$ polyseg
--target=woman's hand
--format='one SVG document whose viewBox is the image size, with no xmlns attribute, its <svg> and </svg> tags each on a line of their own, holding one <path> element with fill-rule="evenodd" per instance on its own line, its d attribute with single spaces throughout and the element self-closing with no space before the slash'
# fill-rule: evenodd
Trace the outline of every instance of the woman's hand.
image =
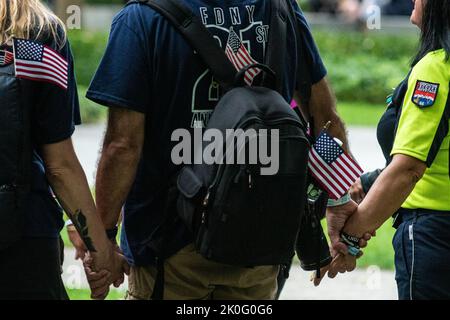
<svg viewBox="0 0 450 320">
<path fill-rule="evenodd" d="M 351 187 L 349 192 L 352 199 L 354 201 L 359 204 L 365 197 L 365 192 L 364 194 L 362 183 L 360 178 L 359 177 Z"/>
</svg>

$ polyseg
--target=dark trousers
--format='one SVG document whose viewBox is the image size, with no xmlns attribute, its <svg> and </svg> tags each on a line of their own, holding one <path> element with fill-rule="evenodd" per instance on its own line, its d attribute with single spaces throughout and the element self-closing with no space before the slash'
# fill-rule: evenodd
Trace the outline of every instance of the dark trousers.
<svg viewBox="0 0 450 320">
<path fill-rule="evenodd" d="M 0 251 L 0 300 L 67 300 L 68 298 L 61 278 L 62 254 L 63 246 L 60 239 L 40 238 L 24 238 L 7 249 Z"/>
<path fill-rule="evenodd" d="M 400 224 L 394 237 L 393 242 L 395 253 L 395 260 L 396 278 L 398 289 L 399 299 L 404 300 L 409 300 L 450 299 L 450 212 L 433 212 L 419 209 L 414 211 L 402 209 L 400 215 Z"/>
</svg>

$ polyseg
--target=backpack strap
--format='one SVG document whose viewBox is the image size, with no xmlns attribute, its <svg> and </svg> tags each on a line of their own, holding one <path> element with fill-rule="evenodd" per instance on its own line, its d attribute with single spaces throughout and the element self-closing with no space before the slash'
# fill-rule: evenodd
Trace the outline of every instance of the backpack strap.
<svg viewBox="0 0 450 320">
<path fill-rule="evenodd" d="M 275 72 L 276 80 L 276 90 L 280 93 L 282 93 L 283 87 L 283 82 L 286 63 L 286 50 L 279 48 L 286 48 L 287 44 L 287 36 L 288 8 L 287 0 L 271 0 L 271 19 L 269 33 L 268 47 L 265 56 L 265 64 L 269 66 Z M 263 79 L 263 85 L 268 86 L 269 81 L 267 72 L 265 73 Z"/>
<path fill-rule="evenodd" d="M 207 65 L 218 82 L 225 90 L 229 89 L 233 86 L 235 77 L 237 72 L 227 57 L 223 49 L 218 44 L 211 34 L 194 13 L 180 1 L 174 0 L 135 0 L 131 2 L 143 3 L 149 6 L 158 12 L 171 22 L 175 28 L 179 31 Z"/>
<path fill-rule="evenodd" d="M 307 45 L 303 42 L 305 38 L 303 33 L 297 25 L 297 29 L 299 30 L 298 38 L 298 47 L 299 51 L 298 58 L 298 68 L 297 75 L 299 78 L 297 81 L 297 90 L 301 98 L 301 104 L 308 110 L 312 92 L 312 85 L 311 70 L 312 60 L 310 56 L 308 51 L 304 49 Z"/>
<path fill-rule="evenodd" d="M 311 98 L 312 84 L 311 71 L 312 61 L 312 57 L 306 49 L 305 36 L 304 31 L 300 27 L 297 21 L 294 10 L 293 5 L 289 5 L 289 10 L 296 36 L 297 52 L 298 63 L 297 64 L 297 77 L 298 77 L 296 90 L 297 90 L 301 98 L 301 105 L 308 110 L 309 104 Z"/>
</svg>

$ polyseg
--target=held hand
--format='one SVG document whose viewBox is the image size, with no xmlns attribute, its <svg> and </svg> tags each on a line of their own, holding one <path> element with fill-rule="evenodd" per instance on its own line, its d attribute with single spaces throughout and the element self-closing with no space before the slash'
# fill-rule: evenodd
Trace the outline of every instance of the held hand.
<svg viewBox="0 0 450 320">
<path fill-rule="evenodd" d="M 73 225 L 69 225 L 68 227 L 67 225 L 67 231 L 70 242 L 72 243 L 76 251 L 75 256 L 75 260 L 81 259 L 82 260 L 84 259 L 87 252 L 87 249 L 84 243 L 78 233 L 76 229 Z"/>
<path fill-rule="evenodd" d="M 88 282 L 90 287 L 91 293 L 91 299 L 98 300 L 104 300 L 107 296 L 109 292 L 109 288 L 112 281 L 111 273 L 107 270 L 103 270 L 96 272 L 93 266 L 94 262 L 94 258 L 92 257 L 90 253 L 87 253 L 83 262 L 83 264 Z"/>
<path fill-rule="evenodd" d="M 345 255 L 347 251 L 347 247 L 342 243 L 340 241 L 340 233 L 344 227 L 346 222 L 354 212 L 356 212 L 358 205 L 353 201 L 351 201 L 346 204 L 339 206 L 333 207 L 329 207 L 327 210 L 326 217 L 328 229 L 328 234 L 330 238 L 331 242 L 331 251 L 332 257 L 336 257 L 337 253 L 341 252 Z"/>
<path fill-rule="evenodd" d="M 111 240 L 112 246 L 113 249 L 116 254 L 116 259 L 118 259 L 117 264 L 119 267 L 122 266 L 122 272 L 113 283 L 113 284 L 117 289 L 124 281 L 124 274 L 128 275 L 129 273 L 129 268 L 130 268 L 124 256 L 122 251 L 116 241 L 117 240 Z"/>
<path fill-rule="evenodd" d="M 359 177 L 351 187 L 349 192 L 352 199 L 354 201 L 359 204 L 365 197 L 365 192 L 364 194 L 362 183 L 360 178 Z"/>
<path fill-rule="evenodd" d="M 94 299 L 105 299 L 108 293 L 110 285 L 114 284 L 115 287 L 119 287 L 124 281 L 124 273 L 128 275 L 129 273 L 129 266 L 125 258 L 121 253 L 117 252 L 117 245 L 115 248 L 111 245 L 105 251 L 99 251 L 103 254 L 98 253 L 88 254 L 84 262 L 84 266 L 86 273 L 86 275 L 92 291 L 91 297 Z"/>
<path fill-rule="evenodd" d="M 334 258 L 330 264 L 320 269 L 320 277 L 319 279 L 314 271 L 311 279 L 316 287 L 320 285 L 321 282 L 325 277 L 328 273 L 328 277 L 332 279 L 336 277 L 338 273 L 342 273 L 349 272 L 353 271 L 356 267 L 356 259 L 362 256 L 362 251 L 359 257 L 354 257 L 347 255 L 337 254 Z"/>
<path fill-rule="evenodd" d="M 130 267 L 123 254 L 116 252 L 114 253 L 113 266 L 113 280 L 113 284 L 117 289 L 124 281 L 124 275 L 129 275 L 130 273 Z"/>
</svg>

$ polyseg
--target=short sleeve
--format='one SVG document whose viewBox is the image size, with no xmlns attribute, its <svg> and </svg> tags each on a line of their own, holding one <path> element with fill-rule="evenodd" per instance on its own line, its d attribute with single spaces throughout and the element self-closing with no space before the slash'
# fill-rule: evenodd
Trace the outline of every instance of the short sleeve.
<svg viewBox="0 0 450 320">
<path fill-rule="evenodd" d="M 293 6 L 296 19 L 304 38 L 304 46 L 303 50 L 307 50 L 307 54 L 308 54 L 311 60 L 312 64 L 312 68 L 310 68 L 311 74 L 310 76 L 313 84 L 315 84 L 322 80 L 327 74 L 327 71 L 325 66 L 320 55 L 319 50 L 315 42 L 308 23 L 304 15 L 297 2 L 298 1 L 292 1 Z"/>
<path fill-rule="evenodd" d="M 70 138 L 75 130 L 75 126 L 81 124 L 80 110 L 77 90 L 76 79 L 74 69 L 74 62 L 69 42 L 68 41 L 61 50 L 57 50 L 60 55 L 68 62 L 68 85 L 66 90 L 52 83 L 41 82 L 37 84 L 38 88 L 38 96 L 33 115 L 33 135 L 35 140 L 38 145 L 57 143 Z"/>
<path fill-rule="evenodd" d="M 429 54 L 416 65 L 412 72 L 408 82 L 408 88 L 403 105 L 393 149 L 391 155 L 398 154 L 402 154 L 410 156 L 425 162 L 429 168 L 435 159 L 444 139 L 448 133 L 448 126 L 450 109 L 448 76 L 445 71 L 449 69 L 441 60 L 442 55 Z"/>
<path fill-rule="evenodd" d="M 150 98 L 150 91 L 151 85 L 150 80 L 151 74 L 148 59 L 148 54 L 144 46 L 145 41 L 142 39 L 143 30 L 139 35 L 137 31 L 138 10 L 129 6 L 117 16 L 113 22 L 109 39 L 106 51 L 104 55 L 87 93 L 87 98 L 105 106 L 125 108 L 142 113 L 147 113 L 147 109 Z"/>
</svg>

